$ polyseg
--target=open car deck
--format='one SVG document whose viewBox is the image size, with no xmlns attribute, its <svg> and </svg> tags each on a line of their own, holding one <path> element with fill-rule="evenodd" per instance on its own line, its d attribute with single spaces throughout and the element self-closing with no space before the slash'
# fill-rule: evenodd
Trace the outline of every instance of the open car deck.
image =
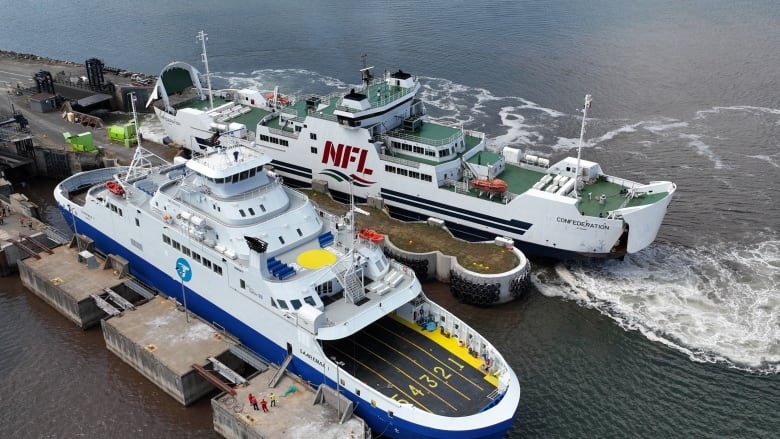
<svg viewBox="0 0 780 439">
<path fill-rule="evenodd" d="M 343 370 L 399 402 L 409 403 L 429 412 L 446 416 L 463 416 L 476 413 L 489 404 L 496 391 L 495 378 L 486 375 L 476 366 L 479 360 L 470 356 L 465 347 L 456 347 L 470 358 L 464 358 L 462 353 L 450 351 L 435 340 L 439 334 L 424 334 L 421 329 L 413 329 L 392 317 L 386 316 L 353 336 L 336 341 L 323 343 L 325 354 L 330 358 L 344 362 Z"/>
</svg>

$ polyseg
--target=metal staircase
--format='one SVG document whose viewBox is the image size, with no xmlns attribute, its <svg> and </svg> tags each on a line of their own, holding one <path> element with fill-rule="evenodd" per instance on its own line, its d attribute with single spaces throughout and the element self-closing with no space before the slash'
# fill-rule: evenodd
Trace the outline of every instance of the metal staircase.
<svg viewBox="0 0 780 439">
<path fill-rule="evenodd" d="M 352 256 L 348 256 L 341 259 L 337 264 L 334 270 L 339 281 L 344 287 L 344 295 L 347 300 L 355 304 L 359 304 L 365 297 L 365 290 L 352 261 Z"/>
</svg>

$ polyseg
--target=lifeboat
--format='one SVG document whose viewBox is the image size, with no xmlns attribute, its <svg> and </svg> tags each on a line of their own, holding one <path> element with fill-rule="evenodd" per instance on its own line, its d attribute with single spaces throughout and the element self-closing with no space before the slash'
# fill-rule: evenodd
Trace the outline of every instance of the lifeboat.
<svg viewBox="0 0 780 439">
<path fill-rule="evenodd" d="M 269 102 L 273 102 L 275 98 L 277 103 L 281 104 L 282 105 L 287 105 L 290 103 L 289 98 L 285 96 L 277 93 L 274 99 L 274 92 L 270 92 L 265 95 L 265 97 Z"/>
<path fill-rule="evenodd" d="M 378 243 L 383 241 L 384 237 L 383 235 L 379 233 L 372 229 L 361 229 L 358 233 L 358 237 L 373 242 Z"/>
<path fill-rule="evenodd" d="M 107 181 L 105 184 L 106 188 L 113 194 L 119 196 L 125 195 L 125 191 L 121 185 L 117 182 L 112 180 L 113 181 Z"/>
<path fill-rule="evenodd" d="M 487 192 L 496 193 L 502 193 L 506 192 L 508 186 L 507 186 L 506 182 L 500 179 L 492 179 L 492 180 L 473 178 L 475 179 L 470 180 L 470 188 Z"/>
</svg>

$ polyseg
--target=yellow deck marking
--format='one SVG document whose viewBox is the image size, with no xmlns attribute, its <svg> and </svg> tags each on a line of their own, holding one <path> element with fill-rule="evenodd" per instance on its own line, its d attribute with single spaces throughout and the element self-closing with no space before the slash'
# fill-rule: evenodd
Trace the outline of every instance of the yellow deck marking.
<svg viewBox="0 0 780 439">
<path fill-rule="evenodd" d="M 417 361 L 378 338 L 369 334 L 370 337 L 378 341 L 416 365 L 420 369 L 426 372 L 430 379 L 436 382 L 441 382 L 464 399 L 470 401 L 471 399 L 456 388 L 452 386 L 437 373 L 429 370 Z M 434 393 L 435 386 L 434 388 L 426 384 L 422 384 L 429 392 Z"/>
<path fill-rule="evenodd" d="M 361 361 L 358 361 L 355 357 L 336 347 L 333 348 L 340 352 L 345 356 L 352 359 L 354 363 L 359 364 L 366 369 L 370 371 L 375 375 L 401 393 L 405 396 L 408 401 L 412 401 L 419 407 L 431 413 L 434 413 L 424 405 L 409 395 L 403 390 L 394 384 L 387 378 L 380 373 Z"/>
<path fill-rule="evenodd" d="M 412 329 L 428 338 L 444 348 L 449 352 L 476 369 L 480 370 L 483 363 L 480 358 L 475 358 L 468 353 L 468 348 L 466 345 L 462 346 L 458 346 L 458 338 L 454 337 L 445 337 L 438 331 L 429 332 L 425 331 L 416 324 L 399 317 L 391 312 L 390 317 L 402 324 Z M 484 379 L 495 387 L 498 387 L 498 378 L 490 374 L 485 374 Z"/>
<path fill-rule="evenodd" d="M 375 352 L 368 347 L 361 344 L 354 343 L 358 346 L 375 357 L 383 361 L 392 367 L 398 372 L 402 375 L 406 377 L 415 384 L 421 385 L 413 377 L 408 374 L 402 369 L 395 364 L 389 361 L 376 352 Z M 453 411 L 457 411 L 457 408 L 453 406 L 447 401 L 438 395 L 433 392 L 431 392 L 429 387 L 425 386 L 429 393 L 444 404 L 450 407 Z"/>
<path fill-rule="evenodd" d="M 314 270 L 317 269 L 335 264 L 337 258 L 335 254 L 325 249 L 313 249 L 301 253 L 297 258 L 297 263 L 305 268 Z"/>
<path fill-rule="evenodd" d="M 412 341 L 406 338 L 396 334 L 390 329 L 385 327 L 378 323 L 377 322 L 377 326 L 394 335 L 404 340 L 408 343 L 427 355 L 436 361 L 440 364 L 446 366 L 450 370 L 459 376 L 465 381 L 469 383 L 475 387 L 480 390 L 485 390 L 479 384 L 474 382 L 469 378 L 460 373 L 463 369 L 463 365 L 457 365 L 460 366 L 459 370 L 456 370 L 448 366 L 440 359 L 434 356 L 429 352 L 420 346 L 416 344 Z M 448 361 L 458 364 L 452 360 L 452 359 L 448 357 Z"/>
</svg>

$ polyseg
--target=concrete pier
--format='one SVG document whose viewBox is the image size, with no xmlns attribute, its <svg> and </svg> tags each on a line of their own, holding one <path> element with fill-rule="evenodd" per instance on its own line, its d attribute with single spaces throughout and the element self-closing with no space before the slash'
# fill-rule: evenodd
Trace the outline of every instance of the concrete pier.
<svg viewBox="0 0 780 439">
<path fill-rule="evenodd" d="M 120 272 L 111 267 L 105 268 L 106 261 L 91 253 L 64 246 L 51 249 L 52 254 L 44 254 L 38 259 L 32 257 L 19 261 L 18 266 L 23 285 L 81 328 L 86 329 L 97 325 L 106 314 L 96 303 L 92 296 L 105 294 L 105 289 L 119 289 L 123 281 L 119 277 Z"/>
<path fill-rule="evenodd" d="M 134 311 L 125 313 L 102 321 L 102 328 L 107 348 L 183 405 L 188 405 L 215 390 L 214 386 L 195 371 L 191 365 L 196 364 L 206 367 L 209 363 L 208 357 L 217 357 L 228 351 L 231 345 L 227 339 L 206 324 L 192 316 L 188 319 L 174 301 L 157 296 Z M 220 360 L 231 368 L 237 366 L 228 361 Z"/>
<path fill-rule="evenodd" d="M 273 389 L 267 385 L 278 369 L 271 365 L 267 370 L 252 377 L 245 386 L 236 389 L 236 396 L 223 393 L 212 399 L 212 407 L 215 431 L 227 439 L 306 438 L 335 439 L 365 438 L 366 427 L 363 420 L 354 415 L 339 424 L 335 397 L 329 399 L 330 403 L 319 403 L 317 393 L 305 382 L 301 382 L 299 378 L 286 373 Z M 248 396 L 251 392 L 259 401 L 266 399 L 269 412 L 255 411 L 248 401 Z M 341 396 L 342 412 L 351 401 Z M 276 396 L 277 403 L 275 407 L 270 406 L 272 391 Z"/>
<path fill-rule="evenodd" d="M 170 299 L 152 295 L 128 275 L 128 263 L 121 258 L 110 255 L 104 260 L 100 255 L 84 250 L 92 244 L 88 238 L 77 236 L 73 246 L 61 245 L 41 254 L 39 258 L 30 257 L 19 261 L 19 271 L 24 286 L 79 326 L 85 329 L 100 323 L 107 348 L 183 405 L 189 405 L 202 397 L 216 392 L 215 384 L 222 392 L 212 400 L 214 430 L 227 439 L 294 437 L 343 438 L 365 438 L 367 429 L 363 420 L 352 414 L 352 402 L 329 387 L 322 387 L 316 392 L 298 377 L 284 373 L 273 388 L 269 384 L 280 369 L 272 365 L 268 367 L 219 331 L 192 315 L 187 316 L 181 305 Z M 255 411 L 248 402 L 249 392 L 268 401 L 269 412 Z M 229 382 L 224 367 L 234 372 L 241 383 L 237 385 Z M 275 392 L 277 403 L 275 407 L 270 406 L 271 392 Z"/>
<path fill-rule="evenodd" d="M 27 199 L 24 195 L 10 192 L 10 183 L 0 177 L 0 227 L 0 276 L 8 276 L 18 271 L 18 261 L 27 258 L 38 258 L 52 248 L 64 242 L 68 239 L 57 232 L 57 237 L 46 233 L 54 231 L 36 218 L 38 214 L 38 207 Z"/>
</svg>

